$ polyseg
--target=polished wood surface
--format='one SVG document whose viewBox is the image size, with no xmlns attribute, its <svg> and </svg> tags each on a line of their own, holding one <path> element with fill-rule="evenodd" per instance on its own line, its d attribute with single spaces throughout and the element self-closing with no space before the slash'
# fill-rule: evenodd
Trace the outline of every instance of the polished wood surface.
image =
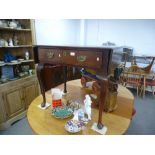
<svg viewBox="0 0 155 155">
<path fill-rule="evenodd" d="M 118 107 L 114 112 L 108 113 L 103 112 L 103 113 L 102 117 L 104 125 L 108 127 L 107 135 L 117 135 L 124 134 L 130 125 L 134 103 L 134 98 L 131 92 L 124 87 L 119 85 L 117 103 L 118 101 Z M 42 96 L 40 95 L 34 100 L 33 101 L 29 107 L 27 114 L 28 121 L 31 127 L 36 134 L 42 134 L 40 135 L 46 134 L 53 135 L 57 134 L 60 135 L 66 135 L 71 134 L 65 130 L 64 126 L 66 122 L 72 118 L 62 119 L 57 119 L 52 116 L 51 115 L 51 107 L 50 107 L 45 110 L 43 110 L 37 107 L 42 101 Z M 88 94 L 92 93 L 91 90 L 82 87 L 80 83 L 80 80 L 75 80 L 67 82 L 68 93 L 69 92 L 65 98 L 70 99 L 75 100 L 81 103 L 83 102 L 85 94 L 88 93 Z M 98 133 L 92 130 L 91 127 L 93 123 L 98 121 L 98 108 L 92 108 L 92 120 L 86 125 L 84 130 L 83 130 L 76 134 L 83 135 L 94 135 L 98 134 Z M 48 102 L 51 103 L 52 100 L 51 95 L 49 90 L 47 93 L 46 91 L 46 97 Z M 60 85 L 59 88 L 63 89 L 63 85 Z"/>
</svg>

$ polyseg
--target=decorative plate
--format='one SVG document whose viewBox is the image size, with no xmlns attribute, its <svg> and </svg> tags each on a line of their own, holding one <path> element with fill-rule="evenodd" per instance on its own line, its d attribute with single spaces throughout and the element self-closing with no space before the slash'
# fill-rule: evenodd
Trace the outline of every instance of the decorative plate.
<svg viewBox="0 0 155 155">
<path fill-rule="evenodd" d="M 76 133 L 82 130 L 82 128 L 84 125 L 84 123 L 79 121 L 71 120 L 70 120 L 65 124 L 65 128 L 68 132 L 72 133 Z"/>
<path fill-rule="evenodd" d="M 4 64 L 4 61 L 0 61 L 0 64 Z"/>
<path fill-rule="evenodd" d="M 67 118 L 73 115 L 73 110 L 71 108 L 67 107 L 59 106 L 60 107 L 53 108 L 52 111 L 52 115 L 57 118 L 61 118 L 62 119 Z"/>
<path fill-rule="evenodd" d="M 19 59 L 17 60 L 19 61 L 23 61 L 25 60 L 21 58 Z"/>
</svg>

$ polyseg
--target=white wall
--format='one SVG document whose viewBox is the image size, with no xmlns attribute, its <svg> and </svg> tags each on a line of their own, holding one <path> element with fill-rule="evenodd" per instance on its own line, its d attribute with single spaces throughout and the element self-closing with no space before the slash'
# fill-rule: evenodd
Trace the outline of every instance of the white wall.
<svg viewBox="0 0 155 155">
<path fill-rule="evenodd" d="M 36 39 L 37 45 L 78 45 L 80 41 L 80 20 L 73 19 L 73 20 L 66 19 L 62 20 L 57 20 L 51 19 L 53 20 L 36 19 L 35 22 L 36 35 Z"/>
<path fill-rule="evenodd" d="M 121 46 L 129 46 L 134 48 L 134 54 L 137 55 L 142 55 L 155 56 L 155 20 L 124 20 L 110 19 L 112 20 L 104 19 L 97 19 L 93 20 L 93 19 L 86 20 L 82 19 L 83 20 L 77 19 L 51 20 L 37 19 L 39 20 L 35 20 L 36 36 L 37 44 L 52 45 L 94 45 L 101 46 L 103 42 L 111 41 L 112 42 L 116 43 L 116 45 Z"/>
<path fill-rule="evenodd" d="M 120 46 L 124 45 L 133 47 L 135 55 L 144 55 L 155 56 L 155 20 L 106 20 L 96 20 L 91 19 L 89 20 L 85 20 L 85 35 L 84 44 L 87 45 L 102 45 L 103 42 L 105 42 L 109 41 L 114 42 L 119 46 Z"/>
</svg>

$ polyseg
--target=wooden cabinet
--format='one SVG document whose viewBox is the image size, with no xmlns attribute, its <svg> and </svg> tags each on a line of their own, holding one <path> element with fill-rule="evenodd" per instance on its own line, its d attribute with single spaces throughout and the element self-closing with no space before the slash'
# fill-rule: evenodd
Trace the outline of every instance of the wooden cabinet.
<svg viewBox="0 0 155 155">
<path fill-rule="evenodd" d="M 6 111 L 4 105 L 3 97 L 1 93 L 0 96 L 0 124 L 6 121 Z"/>
<path fill-rule="evenodd" d="M 28 106 L 35 97 L 38 96 L 38 85 L 35 70 L 35 66 L 33 52 L 33 46 L 34 38 L 32 37 L 34 34 L 33 24 L 33 20 L 27 19 L 7 19 L 1 20 L 0 18 L 0 129 L 2 129 L 9 125 L 15 121 L 21 118 L 26 111 Z"/>
<path fill-rule="evenodd" d="M 20 119 L 21 119 L 21 117 L 25 116 L 26 111 L 31 102 L 39 95 L 38 87 L 38 83 L 37 78 L 34 74 L 33 76 L 24 78 L 19 80 L 10 82 L 5 84 L 0 85 L 0 129 L 4 129 L 7 127 L 8 127 L 14 122 Z"/>
<path fill-rule="evenodd" d="M 23 90 L 25 102 L 26 108 L 27 109 L 30 104 L 34 99 L 35 97 L 36 99 L 36 95 L 37 97 L 39 93 L 38 92 L 38 83 L 37 82 L 34 82 L 24 85 Z"/>
<path fill-rule="evenodd" d="M 7 114 L 8 119 L 13 117 L 17 115 L 21 112 L 25 110 L 24 98 L 22 88 L 18 86 L 14 88 L 5 92 L 4 95 L 5 103 Z"/>
</svg>

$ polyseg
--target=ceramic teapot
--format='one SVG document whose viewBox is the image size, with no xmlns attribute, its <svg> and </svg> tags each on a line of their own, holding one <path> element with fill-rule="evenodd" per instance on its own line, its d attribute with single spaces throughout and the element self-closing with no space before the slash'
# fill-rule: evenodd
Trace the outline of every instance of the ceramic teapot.
<svg viewBox="0 0 155 155">
<path fill-rule="evenodd" d="M 0 20 L 0 27 L 7 27 L 7 25 L 6 21 L 2 20 Z"/>
<path fill-rule="evenodd" d="M 13 20 L 9 22 L 9 27 L 13 28 L 17 28 L 17 22 L 14 20 Z"/>
</svg>

